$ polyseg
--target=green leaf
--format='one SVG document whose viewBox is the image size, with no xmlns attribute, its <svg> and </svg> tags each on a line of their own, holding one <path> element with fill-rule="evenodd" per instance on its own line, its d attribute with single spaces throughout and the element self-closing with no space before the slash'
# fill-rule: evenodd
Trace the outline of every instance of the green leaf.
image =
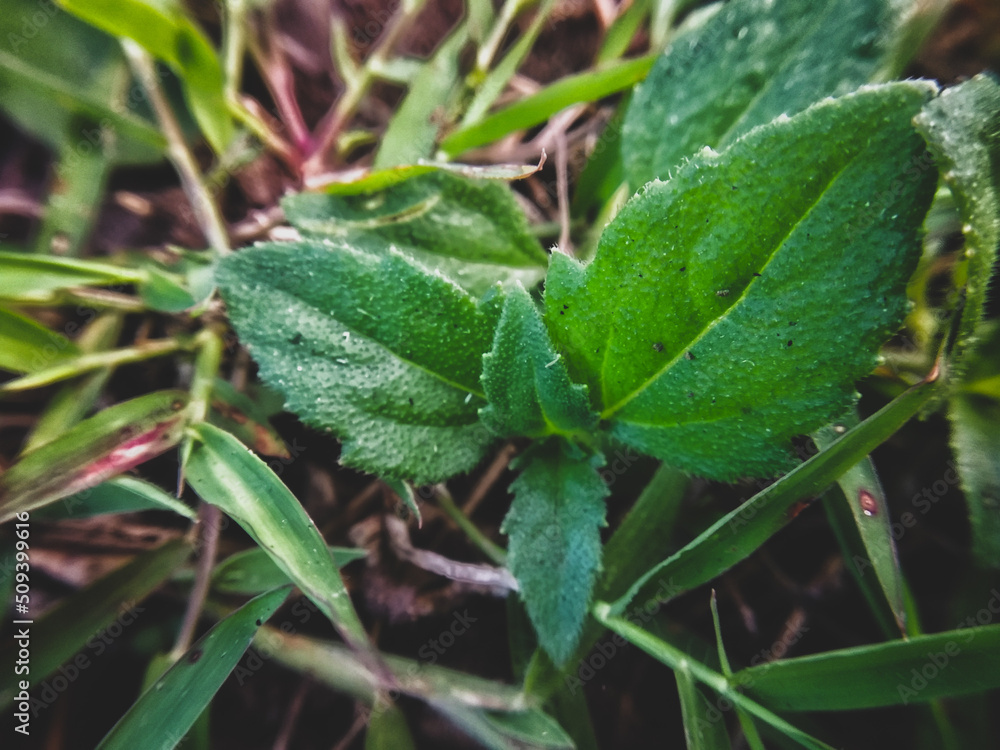
<svg viewBox="0 0 1000 750">
<path fill-rule="evenodd" d="M 924 136 L 953 194 L 964 223 L 965 258 L 954 274 L 959 285 L 965 279 L 964 304 L 961 309 L 957 340 L 951 356 L 950 366 L 960 379 L 968 353 L 976 344 L 976 329 L 983 316 L 990 280 L 1000 243 L 1000 85 L 993 76 L 980 75 L 963 84 L 944 91 L 940 97 L 929 103 L 916 118 L 917 128 Z"/>
<path fill-rule="evenodd" d="M 180 742 L 242 657 L 263 622 L 270 618 L 288 596 L 288 588 L 282 588 L 257 597 L 217 624 L 147 690 L 110 731 L 97 747 L 103 750 L 131 750 L 149 745 L 153 737 L 158 748 L 170 750 Z"/>
<path fill-rule="evenodd" d="M 598 416 L 591 409 L 584 386 L 575 385 L 570 381 L 565 365 L 554 350 L 538 309 L 524 288 L 517 284 L 508 294 L 494 338 L 493 347 L 483 358 L 482 383 L 489 405 L 480 410 L 480 417 L 486 426 L 502 437 L 519 436 L 540 437 L 552 434 L 571 435 L 578 431 L 587 431 L 596 426 Z"/>
<path fill-rule="evenodd" d="M 313 426 L 330 429 L 344 441 L 341 463 L 387 477 L 411 479 L 417 484 L 441 480 L 474 467 L 494 439 L 478 420 L 478 408 L 485 405 L 479 383 L 483 354 L 489 349 L 499 310 L 498 298 L 478 304 L 449 280 L 429 273 L 396 250 L 373 255 L 345 245 L 312 241 L 258 246 L 229 256 L 221 262 L 217 279 L 235 329 L 258 362 L 263 380 L 286 396 L 288 409 Z"/>
<path fill-rule="evenodd" d="M 31 628 L 31 664 L 27 678 L 31 684 L 39 683 L 79 651 L 74 663 L 77 669 L 84 669 L 107 648 L 105 629 L 117 619 L 122 630 L 135 623 L 145 609 L 138 604 L 171 575 L 187 558 L 192 548 L 185 540 L 175 540 L 138 556 L 130 562 L 70 596 L 34 622 Z M 25 677 L 17 677 L 12 668 L 0 673 L 0 706 L 7 705 L 14 698 L 17 682 Z M 0 653 L 6 664 L 14 665 L 18 647 L 11 638 Z"/>
<path fill-rule="evenodd" d="M 28 373 L 40 371 L 59 363 L 70 360 L 80 352 L 77 346 L 66 337 L 51 330 L 29 318 L 0 307 L 0 369 L 21 373 Z"/>
<path fill-rule="evenodd" d="M 684 670 L 694 679 L 704 684 L 759 720 L 770 725 L 786 736 L 813 750 L 834 750 L 828 745 L 812 737 L 778 716 L 770 710 L 733 687 L 727 678 L 696 660 L 690 655 L 639 627 L 627 619 L 610 615 L 609 606 L 604 603 L 597 603 L 594 609 L 595 617 L 607 627 L 675 671 Z"/>
<path fill-rule="evenodd" d="M 613 613 L 620 613 L 641 593 L 645 596 L 647 584 L 663 587 L 654 595 L 658 600 L 665 601 L 709 581 L 748 556 L 795 516 L 790 511 L 794 503 L 818 494 L 890 436 L 910 418 L 920 411 L 937 392 L 932 384 L 925 383 L 914 387 L 845 434 L 838 440 L 722 518 L 677 552 L 645 573 L 614 603 Z"/>
<path fill-rule="evenodd" d="M 113 406 L 80 423 L 61 436 L 27 453 L 0 477 L 0 523 L 18 513 L 30 511 L 96 485 L 174 447 L 181 440 L 188 416 L 186 410 L 188 395 L 181 391 L 159 391 Z"/>
<path fill-rule="evenodd" d="M 39 301 L 44 302 L 50 300 L 52 292 L 79 286 L 105 286 L 119 284 L 141 283 L 147 278 L 144 272 L 89 260 L 40 256 L 17 252 L 0 252 L 0 298 L 22 302 Z"/>
<path fill-rule="evenodd" d="M 365 750 L 415 750 L 415 745 L 403 713 L 396 706 L 389 706 L 384 711 L 372 712 L 365 738 Z"/>
<path fill-rule="evenodd" d="M 579 637 L 600 563 L 600 529 L 605 523 L 604 499 L 609 491 L 597 470 L 603 463 L 602 455 L 584 456 L 581 451 L 557 439 L 540 445 L 520 458 L 516 465 L 522 472 L 510 487 L 514 500 L 500 530 L 510 536 L 508 566 L 520 585 L 521 596 L 538 635 L 540 644 L 556 663 L 563 663 L 572 653 Z"/>
<path fill-rule="evenodd" d="M 232 555 L 216 566 L 212 574 L 212 587 L 214 591 L 226 594 L 256 595 L 292 582 L 288 574 L 277 565 L 267 550 L 260 548 L 253 548 Z M 342 567 L 353 561 L 364 558 L 367 554 L 365 550 L 330 546 L 328 548 L 338 568 Z"/>
<path fill-rule="evenodd" d="M 963 492 L 967 503 L 972 541 L 972 554 L 977 564 L 987 568 L 1000 569 L 1000 449 L 1000 400 L 979 395 L 959 393 L 950 398 L 948 415 L 951 423 L 951 443 L 957 463 Z"/>
<path fill-rule="evenodd" d="M 441 113 L 446 112 L 451 99 L 455 94 L 460 75 L 459 56 L 469 40 L 468 23 L 463 20 L 440 45 L 431 58 L 421 65 L 410 86 L 408 93 L 396 110 L 385 131 L 373 165 L 377 168 L 413 164 L 432 155 L 441 123 Z"/>
<path fill-rule="evenodd" d="M 170 511 L 193 521 L 198 516 L 190 507 L 157 486 L 134 477 L 121 476 L 65 498 L 61 502 L 44 507 L 32 513 L 32 519 L 53 521 L 69 518 L 86 518 L 99 515 L 138 512 L 148 510 Z"/>
<path fill-rule="evenodd" d="M 216 426 L 235 435 L 245 444 L 259 454 L 289 459 L 292 457 L 285 443 L 270 423 L 270 413 L 250 397 L 238 391 L 227 381 L 220 378 L 214 378 L 211 389 L 211 404 L 212 410 L 209 415 L 209 421 Z"/>
<path fill-rule="evenodd" d="M 509 750 L 513 748 L 553 748 L 557 750 L 573 750 L 574 746 L 572 740 L 554 720 L 539 709 L 534 709 L 517 712 L 501 712 L 478 709 L 447 701 L 435 701 L 433 705 L 471 736 L 491 750 Z"/>
<path fill-rule="evenodd" d="M 357 244 L 372 252 L 384 252 L 391 244 L 411 255 L 426 266 L 440 271 L 474 294 L 482 294 L 499 281 L 508 284 L 518 279 L 528 287 L 534 286 L 543 276 L 547 255 L 528 229 L 527 222 L 507 186 L 492 180 L 472 180 L 446 170 L 438 169 L 391 185 L 385 190 L 356 195 L 339 195 L 303 193 L 284 199 L 283 206 L 289 221 L 305 235 Z"/>
<path fill-rule="evenodd" d="M 725 716 L 714 706 L 701 688 L 697 684 L 686 665 L 681 665 L 674 672 L 680 700 L 687 750 L 728 750 L 732 747 L 726 729 Z"/>
<path fill-rule="evenodd" d="M 784 114 L 792 116 L 824 97 L 842 95 L 873 79 L 882 78 L 894 48 L 894 35 L 911 4 L 894 0 L 733 0 L 703 25 L 677 37 L 659 59 L 646 80 L 637 87 L 624 122 L 622 148 L 628 180 L 634 190 L 655 178 L 666 179 L 670 171 L 705 145 L 721 150 L 752 129 Z"/>
<path fill-rule="evenodd" d="M 169 65 L 181 81 L 187 102 L 196 121 L 217 153 L 224 153 L 235 134 L 223 91 L 223 75 L 220 62 L 208 38 L 185 14 L 181 4 L 172 0 L 57 0 L 62 7 L 87 22 L 113 36 L 132 39 L 154 57 Z"/>
<path fill-rule="evenodd" d="M 837 481 L 848 505 L 866 552 L 900 632 L 906 633 L 906 616 L 904 600 L 904 583 L 892 531 L 892 524 L 887 501 L 872 460 L 869 455 L 847 470 Z M 833 444 L 837 438 L 837 433 L 858 425 L 859 419 L 856 410 L 851 410 L 839 421 L 816 432 L 813 437 L 818 448 L 823 449 Z M 830 497 L 829 502 L 841 502 L 841 497 Z"/>
<path fill-rule="evenodd" d="M 445 138 L 440 145 L 442 151 L 451 158 L 465 151 L 494 142 L 513 132 L 538 125 L 568 106 L 582 102 L 593 102 L 628 88 L 645 77 L 655 61 L 655 56 L 650 56 L 619 62 L 603 69 L 568 76 L 549 85 L 540 91 L 479 121 L 458 129 Z"/>
<path fill-rule="evenodd" d="M 234 437 L 203 422 L 191 428 L 197 438 L 187 464 L 187 480 L 204 501 L 215 505 L 232 518 L 264 549 L 278 567 L 312 600 L 337 628 L 347 642 L 362 653 L 371 650 L 366 633 L 354 609 L 332 556 L 315 525 L 294 496 L 273 472 Z"/>
<path fill-rule="evenodd" d="M 779 711 L 852 710 L 927 701 L 1000 688 L 1000 625 L 988 625 L 914 637 L 904 641 L 894 641 L 769 662 L 742 670 L 733 676 L 733 683 L 754 698 Z M 1000 597 L 995 590 L 988 605 L 1000 607 Z"/>
<path fill-rule="evenodd" d="M 144 101 L 127 95 L 130 81 L 125 60 L 115 40 L 66 13 L 51 3 L 40 4 L 32 0 L 4 0 L 4 13 L 0 15 L 0 86 L 3 96 L 0 106 L 17 124 L 43 141 L 57 152 L 67 148 L 84 153 L 105 147 L 103 126 L 109 126 L 117 137 L 114 144 L 115 159 L 126 164 L 161 159 L 166 141 L 153 123 L 144 116 Z"/>
<path fill-rule="evenodd" d="M 867 88 L 754 130 L 721 155 L 706 150 L 686 163 L 668 183 L 654 182 L 634 197 L 603 232 L 595 260 L 584 268 L 562 254 L 553 254 L 546 284 L 546 324 L 575 381 L 585 383 L 611 434 L 626 444 L 696 474 L 719 479 L 773 474 L 792 465 L 791 437 L 815 429 L 844 411 L 855 399 L 854 381 L 874 368 L 878 347 L 895 331 L 905 312 L 905 286 L 920 253 L 919 228 L 936 186 L 933 171 L 900 176 L 926 153 L 909 121 L 935 89 L 931 83 L 909 82 Z"/>
</svg>

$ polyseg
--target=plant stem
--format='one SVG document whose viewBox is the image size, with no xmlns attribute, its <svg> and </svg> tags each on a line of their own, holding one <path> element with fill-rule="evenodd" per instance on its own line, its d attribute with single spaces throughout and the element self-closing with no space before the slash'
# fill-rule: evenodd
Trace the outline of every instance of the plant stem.
<svg viewBox="0 0 1000 750">
<path fill-rule="evenodd" d="M 506 554 L 503 549 L 488 539 L 469 519 L 456 505 L 448 490 L 442 485 L 438 485 L 434 490 L 441 507 L 445 512 L 467 535 L 472 542 L 497 565 L 506 566 Z"/>
<path fill-rule="evenodd" d="M 138 44 L 128 39 L 122 39 L 121 44 L 131 67 L 143 86 L 168 144 L 167 153 L 179 175 L 182 187 L 190 202 L 196 218 L 213 252 L 218 256 L 225 255 L 231 251 L 225 226 L 220 213 L 202 179 L 194 158 L 188 147 L 179 124 L 164 94 L 152 59 Z"/>
<path fill-rule="evenodd" d="M 402 32 L 411 26 L 417 14 L 422 10 L 427 0 L 404 0 L 400 10 L 390 19 L 375 48 L 360 69 L 349 71 L 344 75 L 345 91 L 331 110 L 323 119 L 317 130 L 314 149 L 303 170 L 307 177 L 323 173 L 325 156 L 333 147 L 342 129 L 353 114 L 371 85 L 377 79 L 377 70 L 383 67 L 392 49 Z"/>
<path fill-rule="evenodd" d="M 133 347 L 89 354 L 85 354 L 52 367 L 12 380 L 0 387 L 0 393 L 8 393 L 36 388 L 64 380 L 93 370 L 116 367 L 123 364 L 137 362 L 173 353 L 191 347 L 190 340 L 183 341 L 175 338 L 152 341 Z"/>
<path fill-rule="evenodd" d="M 217 552 L 222 514 L 216 506 L 201 501 L 199 508 L 199 520 L 196 528 L 200 536 L 200 545 L 201 553 L 198 560 L 194 584 L 188 600 L 188 605 L 174 647 L 171 652 L 171 661 L 176 662 L 190 647 L 207 594 Z"/>
</svg>

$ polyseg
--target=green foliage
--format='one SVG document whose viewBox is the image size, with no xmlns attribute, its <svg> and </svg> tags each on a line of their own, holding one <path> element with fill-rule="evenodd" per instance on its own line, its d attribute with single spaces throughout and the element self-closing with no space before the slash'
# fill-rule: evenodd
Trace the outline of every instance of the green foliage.
<svg viewBox="0 0 1000 750">
<path fill-rule="evenodd" d="M 4 112 L 56 150 L 55 184 L 30 256 L 6 245 L 0 258 L 0 366 L 16 375 L 0 386 L 0 397 L 67 380 L 15 462 L 0 477 L 0 521 L 28 511 L 46 521 L 155 509 L 202 520 L 198 533 L 213 543 L 209 520 L 221 510 L 239 524 L 257 546 L 197 570 L 176 655 L 188 651 L 131 709 L 101 746 L 139 747 L 152 733 L 170 747 L 186 734 L 254 638 L 278 661 L 372 706 L 366 747 L 416 747 L 404 711 L 386 699 L 394 691 L 423 700 L 485 747 L 597 747 L 582 692 L 567 690 L 575 670 L 606 627 L 674 670 L 689 748 L 728 747 L 727 722 L 712 715 L 718 699 L 732 702 L 750 747 L 760 750 L 759 727 L 806 748 L 830 748 L 775 712 L 855 709 L 933 701 L 999 687 L 996 625 L 922 636 L 893 543 L 893 521 L 869 454 L 917 413 L 948 402 L 953 448 L 970 512 L 973 560 L 986 569 L 1000 566 L 999 378 L 987 293 L 1000 239 L 1000 84 L 981 75 L 940 95 L 932 82 L 890 83 L 942 2 L 916 6 L 903 0 L 743 0 L 705 5 L 671 28 L 688 1 L 624 5 L 592 65 L 492 111 L 558 4 L 511 0 L 499 8 L 477 0 L 426 61 L 393 55 L 397 31 L 416 20 L 423 0 L 406 4 L 359 61 L 340 20 L 334 23 L 331 53 L 345 91 L 311 132 L 267 3 L 230 2 L 222 18 L 222 55 L 177 0 L 58 0 L 74 14 L 42 12 L 63 46 L 7 36 L 0 60 Z M 269 419 L 280 408 L 263 392 L 241 387 L 245 362 L 229 367 L 216 284 L 235 332 L 289 412 L 342 441 L 341 464 L 373 474 L 421 521 L 420 486 L 472 471 L 500 439 L 513 454 L 506 554 L 438 487 L 441 507 L 494 563 L 510 568 L 521 600 L 510 605 L 516 687 L 376 651 L 337 568 L 365 552 L 331 547 L 289 488 L 253 452 L 294 459 Z M 743 562 L 835 482 L 844 492 L 826 499 L 845 557 L 871 562 L 877 575 L 860 582 L 889 641 L 730 670 L 713 601 L 719 671 L 690 628 L 639 626 L 628 613 L 654 610 Z M 137 251 L 96 261 L 48 255 L 83 251 L 114 164 L 159 159 L 167 152 L 214 254 L 181 251 L 170 265 Z M 572 242 L 591 211 L 600 217 L 579 260 L 565 247 L 546 254 L 517 201 L 548 179 L 539 167 L 424 162 L 491 145 L 505 159 L 551 143 L 560 171 L 578 132 L 588 144 L 598 118 L 515 145 L 517 136 L 571 106 L 626 92 L 579 183 L 572 222 L 560 182 L 558 214 Z M 142 598 L 173 574 L 176 590 L 188 586 L 191 533 L 83 589 L 38 621 L 32 680 L 52 671 L 110 618 L 122 597 Z M 281 201 L 294 240 L 265 242 L 234 254 L 216 200 L 240 158 L 268 149 L 297 184 L 325 186 Z M 170 354 L 188 385 L 135 398 L 92 416 L 116 367 Z M 290 581 L 334 624 L 346 645 L 262 626 L 284 599 Z M 181 477 L 204 501 L 198 513 L 150 482 L 115 475 L 180 444 Z M 718 481 L 782 474 L 737 508 L 692 507 L 690 474 Z M 639 489 L 615 486 L 625 456 L 652 477 L 602 550 L 607 498 Z M 940 176 L 955 198 L 935 204 L 965 232 L 964 254 L 953 259 L 944 240 L 922 243 L 926 215 Z M 919 311 L 942 313 L 920 333 L 910 370 L 893 339 L 907 311 L 906 287 L 918 262 Z M 220 161 L 210 180 L 201 175 L 169 95 L 175 83 Z M 82 302 L 112 308 L 77 335 L 56 309 L 32 318 L 24 309 Z M 380 109 L 360 106 L 378 79 L 407 89 L 382 129 L 368 127 Z M 252 59 L 270 91 L 282 129 L 240 89 L 241 66 Z M 873 389 L 896 397 L 863 421 L 854 419 L 857 380 L 874 373 Z M 377 142 L 373 171 L 360 177 L 345 161 L 355 144 Z M 133 91 L 121 47 L 143 77 L 162 135 Z M 222 620 L 192 649 L 188 630 L 200 611 Z M 155 321 L 164 338 L 124 345 L 118 339 Z M 14 33 L 29 4 L 14 0 L 0 30 Z M 811 433 L 820 451 L 801 463 L 791 447 Z M 262 594 L 233 613 L 221 598 Z M 146 53 L 176 75 L 163 87 Z M 962 736 L 936 706 L 942 736 Z M 526 32 L 499 54 L 515 20 Z M 949 267 L 943 295 L 929 269 Z M 260 143 L 235 137 L 234 116 Z M 0 683 L 0 700 L 13 699 L 9 674 Z M 480 486 L 493 482 L 503 466 L 495 461 Z M 647 39 L 641 57 L 619 59 Z M 80 156 L 81 133 L 95 149 Z M 504 182 L 528 177 L 524 191 Z"/>
<path fill-rule="evenodd" d="M 550 434 L 572 434 L 593 429 L 599 416 L 590 409 L 585 386 L 572 384 L 560 355 L 555 352 L 537 307 L 523 287 L 517 286 L 509 292 L 494 336 L 493 347 L 483 358 L 482 385 L 489 404 L 479 412 L 484 424 L 498 435 L 541 437 Z"/>
<path fill-rule="evenodd" d="M 933 173 L 904 181 L 896 177 L 923 154 L 924 146 L 909 122 L 934 90 L 924 83 L 903 83 L 865 89 L 839 99 L 822 102 L 793 118 L 781 118 L 748 134 L 720 156 L 709 150 L 689 159 L 667 183 L 653 182 L 631 200 L 602 234 L 596 258 L 587 268 L 554 254 L 546 286 L 546 322 L 575 379 L 588 385 L 592 399 L 613 436 L 641 451 L 701 475 L 729 479 L 744 475 L 766 475 L 791 467 L 790 439 L 840 414 L 853 398 L 853 381 L 873 369 L 877 348 L 900 324 L 906 306 L 902 293 L 919 256 L 919 226 L 935 189 Z"/>
<path fill-rule="evenodd" d="M 367 250 L 384 253 L 391 244 L 411 255 L 428 267 L 440 271 L 474 294 L 483 294 L 499 281 L 509 283 L 518 280 L 531 287 L 544 275 L 546 256 L 528 230 L 524 216 L 506 186 L 495 180 L 470 180 L 448 170 L 437 169 L 423 173 L 410 170 L 405 178 L 378 190 L 368 190 L 358 195 L 301 193 L 285 200 L 283 206 L 290 222 L 305 236 L 360 244 Z"/>
<path fill-rule="evenodd" d="M 97 746 L 103 750 L 125 750 L 145 745 L 153 738 L 162 748 L 173 748 L 181 741 L 242 657 L 260 626 L 277 610 L 288 596 L 289 588 L 282 588 L 259 596 L 217 624 L 146 691 Z"/>
<path fill-rule="evenodd" d="M 474 467 L 494 438 L 479 424 L 478 409 L 486 403 L 479 381 L 482 354 L 488 350 L 502 301 L 494 295 L 479 304 L 442 275 L 433 275 L 393 248 L 374 254 L 345 244 L 317 241 L 261 246 L 224 259 L 217 280 L 236 330 L 258 360 L 264 380 L 287 396 L 287 408 L 318 427 L 335 429 L 344 442 L 341 462 L 364 470 L 421 482 L 436 481 Z M 398 294 L 400 284 L 407 288 L 406 294 Z"/>
<path fill-rule="evenodd" d="M 674 39 L 644 82 L 637 87 L 622 130 L 622 152 L 628 181 L 633 191 L 654 178 L 666 179 L 670 171 L 705 145 L 721 150 L 758 125 L 764 125 L 780 115 L 794 115 L 825 96 L 841 96 L 885 73 L 896 30 L 909 9 L 897 0 L 736 0 L 725 4 L 708 22 Z"/>
<path fill-rule="evenodd" d="M 604 499 L 609 492 L 598 471 L 605 461 L 599 454 L 587 458 L 558 439 L 542 444 L 518 460 L 520 475 L 510 486 L 514 499 L 502 529 L 510 538 L 508 566 L 519 582 L 527 610 L 538 634 L 540 644 L 557 663 L 562 663 L 573 653 L 586 612 L 600 560 L 600 527 L 604 525 Z"/>
</svg>

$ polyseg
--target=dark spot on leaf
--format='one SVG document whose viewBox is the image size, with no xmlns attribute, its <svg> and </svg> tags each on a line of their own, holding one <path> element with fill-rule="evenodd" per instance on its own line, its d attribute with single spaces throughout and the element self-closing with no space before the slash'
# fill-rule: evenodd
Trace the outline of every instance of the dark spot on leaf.
<svg viewBox="0 0 1000 750">
<path fill-rule="evenodd" d="M 686 266 L 681 266 L 679 270 L 681 272 L 685 272 L 686 270 Z"/>
<path fill-rule="evenodd" d="M 298 345 L 303 341 L 303 337 L 301 333 L 296 333 L 288 342 L 293 345 Z"/>
<path fill-rule="evenodd" d="M 859 504 L 864 515 L 871 517 L 876 516 L 879 510 L 877 500 L 871 493 L 864 489 L 859 489 Z"/>
<path fill-rule="evenodd" d="M 653 349 L 658 352 L 662 352 L 664 348 L 662 342 L 655 342 L 653 345 Z"/>
<path fill-rule="evenodd" d="M 797 325 L 797 321 L 791 321 L 787 324 L 790 326 L 794 326 Z"/>
<path fill-rule="evenodd" d="M 748 406 L 744 406 L 740 408 L 743 414 L 748 415 L 752 413 L 752 409 Z"/>
<path fill-rule="evenodd" d="M 564 310 L 567 309 L 568 309 L 568 305 L 564 304 L 562 305 L 564 306 L 562 306 Z"/>
<path fill-rule="evenodd" d="M 560 310 L 559 313 L 560 315 L 564 315 L 564 311 L 562 310 Z"/>
<path fill-rule="evenodd" d="M 409 405 L 412 406 L 414 405 L 414 402 L 412 398 L 408 398 Z"/>
<path fill-rule="evenodd" d="M 687 396 L 689 397 L 687 398 L 694 398 L 695 396 L 694 392 L 688 392 Z"/>
<path fill-rule="evenodd" d="M 788 340 L 787 342 L 787 346 L 790 347 L 793 345 L 793 340 Z"/>
<path fill-rule="evenodd" d="M 193 664 L 200 660 L 201 656 L 203 655 L 203 651 L 200 649 L 194 649 L 188 654 L 187 659 L 189 663 Z"/>
<path fill-rule="evenodd" d="M 263 623 L 261 619 L 259 617 L 255 622 L 258 627 L 262 625 Z"/>
<path fill-rule="evenodd" d="M 754 277 L 761 277 L 762 275 L 761 273 L 755 272 L 753 274 Z"/>
</svg>

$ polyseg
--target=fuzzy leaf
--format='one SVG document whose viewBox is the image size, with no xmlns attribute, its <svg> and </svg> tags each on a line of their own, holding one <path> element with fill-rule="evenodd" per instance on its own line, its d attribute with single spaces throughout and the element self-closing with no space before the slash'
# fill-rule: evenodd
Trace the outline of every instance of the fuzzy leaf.
<svg viewBox="0 0 1000 750">
<path fill-rule="evenodd" d="M 357 243 L 359 233 L 382 239 L 384 243 L 366 243 L 372 250 L 395 245 L 431 268 L 439 270 L 473 293 L 483 293 L 499 281 L 509 283 L 519 280 L 529 287 L 537 283 L 544 274 L 546 255 L 536 239 L 529 233 L 526 220 L 506 185 L 492 180 L 472 180 L 446 170 L 436 170 L 396 183 L 380 191 L 354 195 L 303 193 L 284 199 L 283 206 L 289 221 L 305 235 L 336 240 L 345 239 Z"/>
<path fill-rule="evenodd" d="M 886 65 L 894 49 L 893 36 L 910 4 L 896 0 L 736 0 L 728 3 L 706 23 L 678 37 L 658 60 L 645 82 L 639 85 L 625 119 L 623 131 L 623 156 L 630 185 L 635 190 L 653 178 L 667 179 L 668 172 L 704 146 L 723 149 L 742 135 L 780 115 L 797 113 L 825 96 L 843 95 L 874 79 Z"/>
<path fill-rule="evenodd" d="M 601 455 L 587 457 L 559 439 L 541 445 L 517 461 L 522 473 L 509 487 L 515 497 L 501 530 L 510 536 L 508 567 L 518 581 L 529 616 L 538 634 L 540 644 L 556 663 L 562 663 L 572 654 L 579 637 L 600 562 L 601 547 L 599 530 L 605 523 L 604 499 L 609 492 L 597 469 L 604 463 Z"/>
<path fill-rule="evenodd" d="M 791 467 L 790 438 L 815 429 L 846 410 L 855 397 L 853 382 L 874 368 L 877 349 L 896 329 L 905 311 L 904 288 L 920 253 L 919 228 L 936 186 L 935 171 L 913 167 L 925 163 L 925 147 L 909 121 L 935 90 L 931 83 L 909 82 L 870 87 L 758 128 L 720 155 L 707 149 L 683 166 L 668 183 L 653 182 L 633 198 L 603 233 L 595 259 L 587 268 L 554 253 L 546 284 L 546 322 L 574 380 L 586 384 L 612 435 L 630 446 L 693 473 L 720 479 L 769 474 Z"/>
<path fill-rule="evenodd" d="M 1000 85 L 993 76 L 979 75 L 970 81 L 943 92 L 941 96 L 928 104 L 916 119 L 917 127 L 927 140 L 930 150 L 941 165 L 945 181 L 949 185 L 962 216 L 966 244 L 965 261 L 956 272 L 957 280 L 965 279 L 965 299 L 955 348 L 952 354 L 952 368 L 964 369 L 967 351 L 975 345 L 977 326 L 983 315 L 988 286 L 1000 241 Z"/>
<path fill-rule="evenodd" d="M 538 309 L 524 288 L 517 284 L 509 293 L 495 335 L 492 349 L 484 358 L 482 382 L 489 404 L 479 412 L 484 424 L 499 435 L 538 437 L 555 433 L 571 434 L 575 431 L 595 427 L 598 416 L 591 410 L 585 388 L 571 382 L 564 364 L 554 350 Z"/>
<path fill-rule="evenodd" d="M 493 439 L 478 420 L 478 409 L 485 404 L 480 384 L 481 355 L 489 349 L 501 302 L 496 295 L 478 304 L 448 279 L 430 273 L 394 249 L 374 255 L 346 245 L 313 241 L 258 246 L 223 259 L 216 277 L 235 329 L 259 364 L 262 378 L 286 397 L 286 407 L 310 425 L 331 430 L 344 441 L 341 463 L 386 477 L 410 479 L 418 483 L 438 481 L 474 467 Z"/>
</svg>

